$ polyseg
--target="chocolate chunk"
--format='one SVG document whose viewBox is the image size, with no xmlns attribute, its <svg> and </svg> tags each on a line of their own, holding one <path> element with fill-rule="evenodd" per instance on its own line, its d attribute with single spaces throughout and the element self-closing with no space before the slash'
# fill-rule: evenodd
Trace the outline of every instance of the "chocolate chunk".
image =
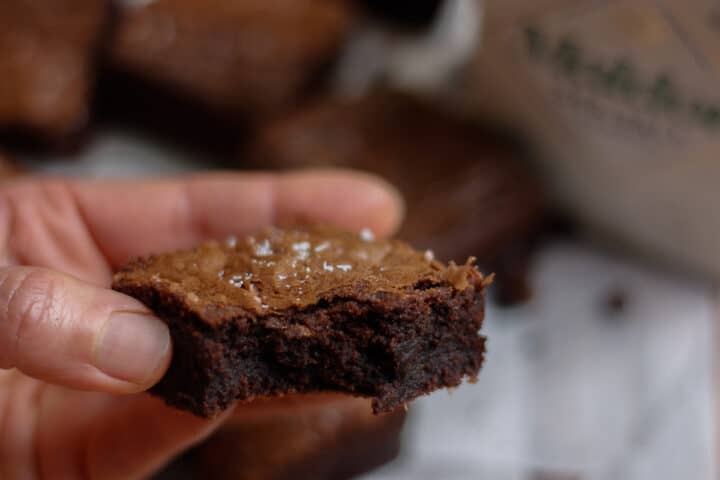
<svg viewBox="0 0 720 480">
<path fill-rule="evenodd" d="M 108 10 L 106 2 L 101 0 L 57 0 L 40 2 L 35 0 L 1 0 L 0 5 L 0 129 L 43 137 L 61 137 L 77 132 L 85 125 L 88 115 L 90 94 L 92 90 L 95 52 L 102 30 L 106 23 Z"/>
<path fill-rule="evenodd" d="M 469 256 L 477 257 L 482 265 L 490 262 L 510 241 L 533 234 L 542 220 L 545 207 L 545 198 L 539 183 L 518 161 L 518 149 L 494 134 L 411 97 L 392 92 L 382 91 L 357 100 L 328 99 L 311 104 L 268 124 L 258 132 L 257 140 L 247 153 L 259 167 L 292 168 L 315 166 L 351 167 L 372 172 L 384 177 L 400 189 L 406 201 L 406 220 L 398 236 L 424 248 L 429 248 L 441 258 L 461 260 Z"/>
<path fill-rule="evenodd" d="M 169 371 L 153 391 L 171 404 L 202 416 L 212 416 L 235 401 L 295 392 L 335 391 L 373 398 L 374 412 L 388 412 L 418 396 L 443 387 L 458 386 L 466 376 L 475 378 L 483 360 L 484 340 L 478 333 L 483 319 L 485 286 L 490 282 L 469 264 L 447 266 L 401 242 L 373 240 L 370 232 L 350 233 L 327 227 L 294 230 L 271 229 L 250 238 L 205 243 L 196 249 L 135 260 L 114 277 L 114 288 L 141 300 L 169 325 L 174 343 L 174 355 Z"/>
<path fill-rule="evenodd" d="M 110 63 L 119 70 L 168 88 L 221 111 L 248 114 L 270 111 L 292 102 L 323 66 L 332 60 L 341 47 L 353 19 L 351 6 L 344 0 L 278 0 L 270 2 L 261 0 L 156 0 L 149 2 L 125 2 L 110 47 Z"/>
</svg>

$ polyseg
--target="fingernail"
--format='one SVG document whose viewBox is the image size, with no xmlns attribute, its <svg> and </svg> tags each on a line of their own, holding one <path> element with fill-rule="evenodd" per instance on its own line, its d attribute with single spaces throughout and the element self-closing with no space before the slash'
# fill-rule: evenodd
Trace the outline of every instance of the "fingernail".
<svg viewBox="0 0 720 480">
<path fill-rule="evenodd" d="M 130 312 L 114 312 L 109 318 L 104 328 L 96 348 L 96 367 L 108 375 L 117 379 L 143 386 L 150 380 L 156 377 L 158 369 L 166 363 L 170 347 L 170 335 L 167 326 L 157 318 L 146 314 Z"/>
</svg>

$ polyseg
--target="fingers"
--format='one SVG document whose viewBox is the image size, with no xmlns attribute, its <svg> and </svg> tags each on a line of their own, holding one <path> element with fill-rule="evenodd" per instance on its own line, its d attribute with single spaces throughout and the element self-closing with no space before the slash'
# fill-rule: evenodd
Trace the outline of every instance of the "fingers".
<svg viewBox="0 0 720 480">
<path fill-rule="evenodd" d="M 36 405 L 32 400 L 36 397 L 39 383 L 12 371 L 6 379 L 5 384 L 0 387 L 0 479 L 34 479 L 39 477 L 33 452 L 34 436 L 37 425 Z"/>
<path fill-rule="evenodd" d="M 160 399 L 144 394 L 122 396 L 85 392 L 50 386 L 45 389 L 42 398 L 35 400 L 39 412 L 36 420 L 35 439 L 27 455 L 34 455 L 32 463 L 39 478 L 137 479 L 148 478 L 163 465 L 186 449 L 205 438 L 220 424 L 224 421 L 229 412 L 211 420 L 202 419 L 167 406 Z M 0 461 L 0 473 L 3 465 Z M 21 425 L 28 423 L 19 421 Z"/>
<path fill-rule="evenodd" d="M 335 170 L 277 174 L 221 173 L 167 180 L 121 181 L 71 181 L 52 179 L 19 181 L 0 189 L 0 264 L 16 263 L 41 266 L 69 273 L 79 278 L 101 285 L 109 284 L 112 269 L 120 266 L 131 257 L 188 247 L 210 237 L 219 238 L 250 233 L 271 224 L 330 223 L 353 229 L 369 228 L 379 235 L 389 234 L 397 228 L 402 216 L 402 200 L 393 188 L 376 177 L 361 173 Z"/>
<path fill-rule="evenodd" d="M 220 425 L 231 410 L 218 418 L 210 420 L 201 419 L 190 414 L 165 406 L 161 400 L 148 396 L 138 396 L 120 407 L 110 411 L 95 421 L 93 430 L 88 439 L 85 463 L 89 478 L 116 479 L 127 479 L 146 478 L 178 454 L 208 436 L 216 427 Z"/>
<path fill-rule="evenodd" d="M 352 229 L 370 228 L 380 235 L 387 235 L 396 229 L 402 216 L 402 201 L 394 189 L 376 177 L 358 173 L 335 171 L 305 171 L 278 175 L 262 174 L 212 174 L 171 181 L 79 183 L 73 186 L 77 203 L 92 235 L 112 265 L 117 267 L 131 257 L 192 246 L 207 237 L 220 238 L 233 234 L 247 234 L 272 224 L 284 225 L 300 223 L 332 223 Z"/>
<path fill-rule="evenodd" d="M 28 176 L 28 180 L 6 185 L 0 191 L 0 250 L 1 266 L 12 264 L 27 264 L 47 267 L 89 280 L 110 278 L 111 271 L 101 252 L 90 235 L 67 182 L 59 181 L 43 181 L 33 180 Z"/>
<path fill-rule="evenodd" d="M 7 267 L 0 269 L 0 368 L 16 368 L 26 374 L 45 381 L 74 388 L 116 393 L 131 393 L 147 389 L 163 375 L 170 361 L 171 343 L 167 327 L 136 300 L 116 292 L 96 287 L 59 273 L 45 269 L 29 267 Z"/>
</svg>

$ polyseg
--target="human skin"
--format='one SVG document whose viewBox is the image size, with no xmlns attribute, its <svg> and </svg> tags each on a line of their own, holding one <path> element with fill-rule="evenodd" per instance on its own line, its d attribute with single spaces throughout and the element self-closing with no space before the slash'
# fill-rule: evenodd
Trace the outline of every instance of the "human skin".
<svg viewBox="0 0 720 480">
<path fill-rule="evenodd" d="M 29 178 L 0 184 L 0 479 L 134 479 L 148 476 L 181 452 L 209 435 L 228 415 L 207 421 L 166 406 L 162 401 L 143 393 L 160 379 L 170 363 L 172 347 L 167 327 L 135 299 L 109 289 L 112 272 L 132 257 L 190 247 L 205 239 L 248 234 L 265 226 L 307 222 L 330 223 L 353 229 L 370 228 L 380 235 L 387 235 L 397 227 L 402 215 L 402 204 L 395 190 L 377 178 L 355 172 L 326 170 L 279 174 L 251 173 L 227 173 L 154 180 L 94 181 Z"/>
</svg>

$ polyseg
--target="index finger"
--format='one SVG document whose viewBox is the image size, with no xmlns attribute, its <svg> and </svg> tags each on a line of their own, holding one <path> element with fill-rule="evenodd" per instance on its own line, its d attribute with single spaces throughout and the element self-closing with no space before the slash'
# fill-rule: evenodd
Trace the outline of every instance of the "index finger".
<svg viewBox="0 0 720 480">
<path fill-rule="evenodd" d="M 72 190 L 89 232 L 111 265 L 115 267 L 127 261 L 130 257 L 189 247 L 205 239 L 248 234 L 268 225 L 288 225 L 300 223 L 329 223 L 355 230 L 369 228 L 379 235 L 391 234 L 397 227 L 402 217 L 402 200 L 390 185 L 376 177 L 358 172 L 342 171 L 308 171 L 280 174 L 256 173 L 224 173 L 208 174 L 180 179 L 137 182 L 119 181 L 82 182 L 73 184 Z"/>
</svg>

